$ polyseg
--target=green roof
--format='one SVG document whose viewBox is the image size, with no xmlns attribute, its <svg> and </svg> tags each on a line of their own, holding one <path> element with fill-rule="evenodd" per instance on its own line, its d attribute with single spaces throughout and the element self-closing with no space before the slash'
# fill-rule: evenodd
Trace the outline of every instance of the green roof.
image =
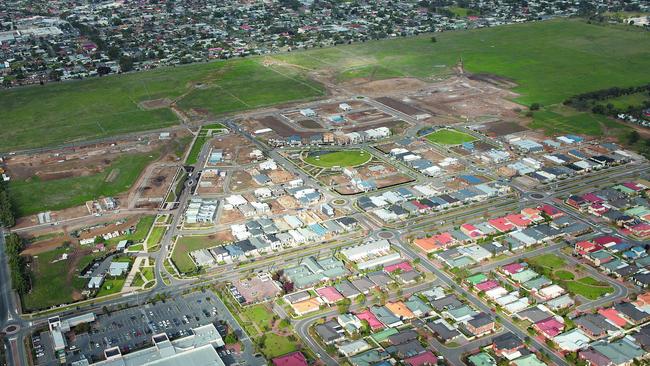
<svg viewBox="0 0 650 366">
<path fill-rule="evenodd" d="M 384 341 L 389 337 L 393 335 L 398 333 L 398 330 L 394 328 L 388 328 L 386 329 L 381 331 L 372 335 L 371 334 L 372 339 L 379 343 L 383 342 Z"/>
<path fill-rule="evenodd" d="M 474 275 L 467 278 L 466 280 L 473 285 L 476 285 L 481 283 L 487 280 L 487 276 L 485 274 L 481 273 Z"/>
<path fill-rule="evenodd" d="M 529 355 L 519 358 L 513 361 L 513 364 L 517 366 L 546 366 L 545 362 L 540 361 L 535 354 L 529 354 Z"/>
<path fill-rule="evenodd" d="M 408 301 L 404 302 L 407 307 L 414 313 L 418 311 L 422 313 L 428 313 L 433 309 L 418 297 L 416 296 L 411 296 Z"/>
<path fill-rule="evenodd" d="M 477 366 L 496 366 L 497 364 L 493 357 L 486 353 L 481 352 L 475 355 L 469 356 L 468 359 L 472 365 Z"/>
<path fill-rule="evenodd" d="M 532 270 L 528 269 L 525 270 L 514 274 L 511 277 L 513 280 L 519 283 L 527 282 L 539 276 L 539 274 Z"/>
<path fill-rule="evenodd" d="M 612 188 L 619 191 L 623 193 L 630 194 L 634 194 L 635 192 L 635 191 L 629 188 L 622 185 L 617 185 L 613 187 Z"/>
</svg>

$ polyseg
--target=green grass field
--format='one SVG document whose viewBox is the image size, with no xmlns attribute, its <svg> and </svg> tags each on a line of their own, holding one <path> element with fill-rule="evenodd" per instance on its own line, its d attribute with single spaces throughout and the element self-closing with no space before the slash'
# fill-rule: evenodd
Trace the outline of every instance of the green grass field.
<svg viewBox="0 0 650 366">
<path fill-rule="evenodd" d="M 180 237 L 174 247 L 171 258 L 178 270 L 183 273 L 187 273 L 197 269 L 193 261 L 189 255 L 190 252 L 196 250 L 216 246 L 218 243 L 214 240 L 209 239 L 207 236 L 183 236 L 185 237 Z"/>
<path fill-rule="evenodd" d="M 533 265 L 542 266 L 540 267 L 545 267 L 551 270 L 554 270 L 562 268 L 566 265 L 566 261 L 562 258 L 557 255 L 548 253 L 550 254 L 545 254 L 529 258 L 528 261 Z"/>
<path fill-rule="evenodd" d="M 307 99 L 324 95 L 324 89 L 319 83 L 309 80 L 299 73 L 281 66 L 263 66 L 259 57 L 159 69 L 146 72 L 117 75 L 80 81 L 48 84 L 44 86 L 20 88 L 0 92 L 0 108 L 3 112 L 3 127 L 0 131 L 0 138 L 4 141 L 0 149 L 4 152 L 20 149 L 57 145 L 64 143 L 170 126 L 178 122 L 176 115 L 168 108 L 145 110 L 140 107 L 139 102 L 161 98 L 178 99 L 178 105 L 184 109 L 201 108 L 216 114 L 232 112 L 300 99 Z"/>
<path fill-rule="evenodd" d="M 575 276 L 572 272 L 564 270 L 558 270 L 554 272 L 554 276 L 558 279 L 563 280 L 572 280 L 576 277 Z"/>
<path fill-rule="evenodd" d="M 541 128 L 548 135 L 563 133 L 567 133 L 580 134 L 592 136 L 603 136 L 607 131 L 607 135 L 622 136 L 631 131 L 631 127 L 629 127 L 605 116 L 586 112 L 582 112 L 574 110 L 568 107 L 558 105 L 543 109 L 534 113 L 534 121 L 528 126 L 534 129 Z"/>
<path fill-rule="evenodd" d="M 315 49 L 271 56 L 277 60 L 296 65 L 302 69 L 278 65 L 264 66 L 260 57 L 158 69 L 151 71 L 17 89 L 0 92 L 0 108 L 3 112 L 2 151 L 54 145 L 61 143 L 168 126 L 177 123 L 177 117 L 168 109 L 144 110 L 139 107 L 138 102 L 162 98 L 178 99 L 177 104 L 184 109 L 198 108 L 215 114 L 227 113 L 299 99 L 307 99 L 323 95 L 323 87 L 305 77 L 306 71 L 332 70 L 339 80 L 362 77 L 380 79 L 398 76 L 409 76 L 426 79 L 447 75 L 461 56 L 467 70 L 474 73 L 489 73 L 509 78 L 518 83 L 519 102 L 526 104 L 537 102 L 547 106 L 558 103 L 575 94 L 616 86 L 630 86 L 649 82 L 650 56 L 650 35 L 642 30 L 589 24 L 580 20 L 554 20 L 473 30 L 436 33 L 437 42 L 431 42 L 429 34 L 415 37 L 374 41 L 331 48 Z"/>
<path fill-rule="evenodd" d="M 97 294 L 97 297 L 105 296 L 118 293 L 121 291 L 125 283 L 126 278 L 106 278 L 100 289 Z"/>
<path fill-rule="evenodd" d="M 292 341 L 287 337 L 283 336 L 271 332 L 267 332 L 264 347 L 262 351 L 267 359 L 273 358 L 287 354 L 293 352 L 297 350 L 296 346 L 296 342 Z"/>
<path fill-rule="evenodd" d="M 255 305 L 243 308 L 243 312 L 246 317 L 257 325 L 257 327 L 261 330 L 266 326 L 270 327 L 273 316 L 273 312 L 271 311 L 265 306 L 261 304 L 257 304 L 259 305 Z"/>
<path fill-rule="evenodd" d="M 32 287 L 31 291 L 23 296 L 22 300 L 24 308 L 31 310 L 42 309 L 61 304 L 73 302 L 73 292 L 83 290 L 88 280 L 77 277 L 78 272 L 74 274 L 70 283 L 67 282 L 67 274 L 70 268 L 70 264 L 69 260 L 63 260 L 52 263 L 55 259 L 60 259 L 63 253 L 70 253 L 72 249 L 66 248 L 59 248 L 54 250 L 43 253 L 33 257 L 34 269 L 32 272 Z M 77 267 L 77 271 L 81 269 L 92 260 L 92 256 L 85 256 Z"/>
<path fill-rule="evenodd" d="M 9 189 L 18 216 L 23 216 L 49 210 L 59 210 L 65 208 L 82 205 L 87 201 L 105 196 L 112 196 L 127 191 L 147 165 L 159 157 L 159 152 L 154 153 L 122 155 L 101 173 L 85 176 L 43 181 L 35 177 L 27 180 L 12 180 Z M 106 180 L 113 170 L 118 171 L 117 175 L 110 182 Z"/>
<path fill-rule="evenodd" d="M 600 297 L 613 292 L 613 288 L 606 283 L 598 281 L 590 277 L 584 277 L 574 281 L 563 281 L 562 285 L 570 292 L 576 295 L 582 296 L 590 300 L 594 300 L 600 298 Z"/>
<path fill-rule="evenodd" d="M 440 144 L 445 145 L 458 145 L 467 142 L 471 142 L 477 140 L 475 137 L 466 133 L 454 130 L 448 129 L 440 129 L 426 136 L 426 139 L 431 142 Z"/>
<path fill-rule="evenodd" d="M 136 225 L 135 231 L 130 234 L 121 236 L 107 240 L 107 245 L 116 246 L 119 241 L 124 240 L 129 240 L 134 243 L 138 243 L 143 242 L 155 220 L 155 215 L 147 215 L 141 217 Z M 130 247 L 130 248 L 134 248 L 137 244 Z"/>
<path fill-rule="evenodd" d="M 365 164 L 372 159 L 372 155 L 365 151 L 361 150 L 346 150 L 344 151 L 336 151 L 327 153 L 317 156 L 308 156 L 304 158 L 304 162 L 318 167 L 329 168 L 336 166 L 340 167 L 357 166 Z"/>
<path fill-rule="evenodd" d="M 151 247 L 160 244 L 161 241 L 166 231 L 166 227 L 157 226 L 152 229 L 150 234 L 148 238 L 147 239 L 147 246 Z"/>
<path fill-rule="evenodd" d="M 429 34 L 415 37 L 375 41 L 329 48 L 296 52 L 276 56 L 276 58 L 314 70 L 329 68 L 352 77 L 367 76 L 349 72 L 356 69 L 372 70 L 371 66 L 379 66 L 391 71 L 394 76 L 402 75 L 423 78 L 429 78 L 448 74 L 450 67 L 456 64 L 461 55 L 467 70 L 474 73 L 489 73 L 509 78 L 519 84 L 514 90 L 522 95 L 516 100 L 524 104 L 539 103 L 546 105 L 556 104 L 575 94 L 616 86 L 639 85 L 650 81 L 650 76 L 647 72 L 650 67 L 650 35 L 644 31 L 588 24 L 580 20 L 554 20 L 465 31 L 453 31 L 435 34 L 438 42 L 432 43 Z"/>
<path fill-rule="evenodd" d="M 647 92 L 645 93 L 637 93 L 628 95 L 624 95 L 616 98 L 607 99 L 598 103 L 607 106 L 610 102 L 615 108 L 622 109 L 627 109 L 629 106 L 636 107 L 643 105 L 643 102 L 650 101 L 650 96 Z"/>
</svg>

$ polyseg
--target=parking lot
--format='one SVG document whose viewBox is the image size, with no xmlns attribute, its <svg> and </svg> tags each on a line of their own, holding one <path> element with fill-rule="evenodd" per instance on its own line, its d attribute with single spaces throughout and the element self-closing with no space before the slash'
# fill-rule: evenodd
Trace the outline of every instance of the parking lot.
<svg viewBox="0 0 650 366">
<path fill-rule="evenodd" d="M 210 323 L 214 324 L 224 338 L 228 327 L 232 327 L 237 335 L 246 343 L 250 342 L 246 336 L 242 334 L 238 325 L 232 323 L 234 320 L 214 293 L 210 291 L 198 291 L 154 304 L 149 304 L 99 315 L 86 334 L 74 335 L 74 331 L 67 334 L 68 343 L 66 361 L 72 362 L 84 357 L 92 362 L 104 359 L 104 349 L 117 346 L 124 353 L 151 346 L 151 335 L 165 332 L 171 340 L 192 334 L 191 329 Z M 35 335 L 33 341 L 37 357 L 37 365 L 51 365 L 58 364 L 50 345 L 48 333 L 44 332 L 40 335 Z M 243 354 L 235 354 L 223 347 L 216 350 L 226 365 L 243 364 L 252 360 L 258 361 L 253 355 L 252 347 L 245 347 Z"/>
</svg>

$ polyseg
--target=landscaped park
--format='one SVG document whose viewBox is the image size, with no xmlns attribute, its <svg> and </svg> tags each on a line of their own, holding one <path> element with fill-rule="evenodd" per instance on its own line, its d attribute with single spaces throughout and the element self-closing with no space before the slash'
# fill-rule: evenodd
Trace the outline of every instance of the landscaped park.
<svg viewBox="0 0 650 366">
<path fill-rule="evenodd" d="M 533 269 L 556 281 L 569 292 L 575 295 L 581 296 L 588 300 L 595 300 L 614 291 L 614 289 L 608 284 L 588 276 L 585 270 L 579 266 L 569 265 L 567 260 L 556 254 L 549 253 L 533 257 L 527 260 Z"/>
</svg>

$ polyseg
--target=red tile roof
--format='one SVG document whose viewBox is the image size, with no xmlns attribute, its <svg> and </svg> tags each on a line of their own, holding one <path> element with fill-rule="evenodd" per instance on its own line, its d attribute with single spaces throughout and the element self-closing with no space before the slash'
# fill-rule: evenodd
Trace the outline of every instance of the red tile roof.
<svg viewBox="0 0 650 366">
<path fill-rule="evenodd" d="M 289 354 L 277 357 L 272 360 L 274 366 L 308 366 L 307 360 L 301 352 L 297 351 Z"/>
</svg>

